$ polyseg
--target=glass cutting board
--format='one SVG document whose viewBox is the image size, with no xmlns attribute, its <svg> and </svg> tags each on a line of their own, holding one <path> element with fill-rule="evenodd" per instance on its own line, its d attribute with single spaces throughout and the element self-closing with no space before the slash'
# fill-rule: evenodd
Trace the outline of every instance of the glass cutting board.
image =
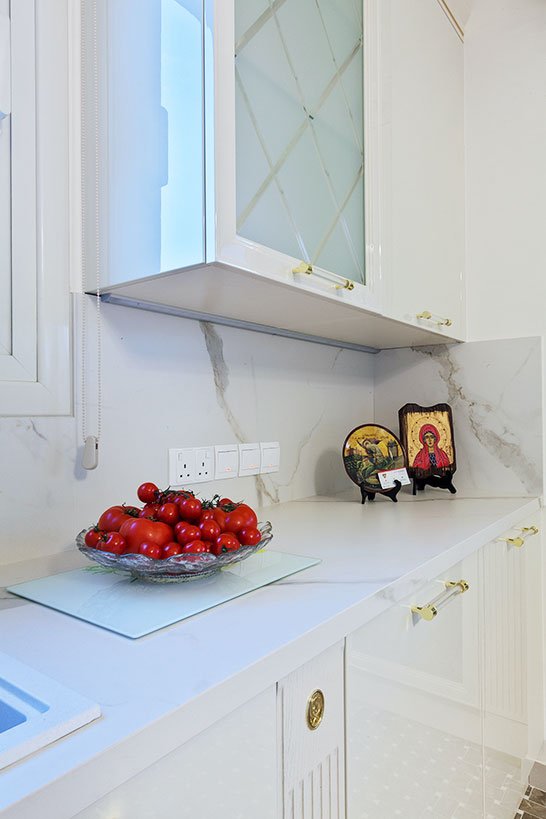
<svg viewBox="0 0 546 819">
<path fill-rule="evenodd" d="M 210 577 L 183 583 L 158 584 L 135 580 L 125 573 L 114 573 L 92 564 L 83 568 L 15 585 L 7 589 L 12 593 L 130 638 L 138 638 L 320 563 L 320 560 L 271 551 L 266 551 L 255 555 Z"/>
</svg>

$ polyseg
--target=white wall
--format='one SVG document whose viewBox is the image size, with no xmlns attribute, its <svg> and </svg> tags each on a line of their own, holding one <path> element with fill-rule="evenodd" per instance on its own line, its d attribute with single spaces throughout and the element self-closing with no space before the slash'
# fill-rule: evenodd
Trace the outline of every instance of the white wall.
<svg viewBox="0 0 546 819">
<path fill-rule="evenodd" d="M 465 78 L 466 94 L 468 322 L 470 338 L 494 338 L 546 334 L 546 3 L 542 0 L 477 0 L 465 29 Z"/>
<path fill-rule="evenodd" d="M 273 502 L 339 490 L 350 486 L 341 462 L 341 446 L 347 431 L 373 417 L 373 355 L 193 322 L 105 304 L 103 310 L 104 382 L 103 429 L 99 469 L 85 473 L 79 465 L 80 425 L 74 418 L 0 418 L 0 447 L 2 467 L 0 474 L 0 564 L 73 548 L 73 535 L 96 520 L 105 507 L 117 502 L 136 502 L 135 488 L 146 479 L 167 486 L 167 450 L 171 446 L 279 440 L 281 444 L 281 469 L 278 474 L 202 485 L 202 497 L 213 487 L 252 504 Z"/>
</svg>

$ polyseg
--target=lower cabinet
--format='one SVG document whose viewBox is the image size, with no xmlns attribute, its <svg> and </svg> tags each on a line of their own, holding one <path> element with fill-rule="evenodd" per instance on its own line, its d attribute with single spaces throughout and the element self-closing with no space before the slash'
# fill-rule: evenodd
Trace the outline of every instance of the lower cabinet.
<svg viewBox="0 0 546 819">
<path fill-rule="evenodd" d="M 147 769 L 77 815 L 77 819 L 257 819 L 277 819 L 277 755 L 276 694 L 275 687 L 271 687 Z"/>
<path fill-rule="evenodd" d="M 532 765 L 543 743 L 542 550 L 538 515 L 432 578 L 424 567 L 409 596 L 399 602 L 387 588 L 382 613 L 214 725 L 78 815 L 78 819 L 360 819 L 474 819 L 512 819 L 520 803 Z"/>
<path fill-rule="evenodd" d="M 347 819 L 402 816 L 406 819 L 481 816 L 484 794 L 482 771 L 482 707 L 481 703 L 479 558 L 475 553 L 430 582 L 422 583 L 406 600 L 391 606 L 348 638 L 346 674 L 347 788 Z"/>
<path fill-rule="evenodd" d="M 537 521 L 530 521 L 482 548 L 430 582 L 419 584 L 407 599 L 389 606 L 384 612 L 348 637 L 346 649 L 346 739 L 347 819 L 387 818 L 426 819 L 486 817 L 490 819 L 513 819 L 526 787 L 529 770 L 543 742 L 541 546 Z"/>
</svg>

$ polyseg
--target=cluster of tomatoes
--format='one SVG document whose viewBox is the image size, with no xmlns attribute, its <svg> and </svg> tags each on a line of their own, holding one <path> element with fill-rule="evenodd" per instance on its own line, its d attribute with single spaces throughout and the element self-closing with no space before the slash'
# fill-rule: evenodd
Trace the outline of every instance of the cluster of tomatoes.
<svg viewBox="0 0 546 819">
<path fill-rule="evenodd" d="M 109 507 L 101 516 L 97 525 L 88 530 L 85 536 L 85 543 L 89 547 L 119 555 L 135 552 L 157 560 L 165 559 L 176 555 L 210 553 L 216 555 L 237 550 L 242 546 L 256 546 L 261 540 L 256 513 L 248 505 L 217 496 L 210 501 L 202 501 L 188 491 L 159 490 L 155 484 L 148 482 L 142 484 L 137 491 L 138 499 L 145 504 L 142 508 L 123 505 Z"/>
</svg>

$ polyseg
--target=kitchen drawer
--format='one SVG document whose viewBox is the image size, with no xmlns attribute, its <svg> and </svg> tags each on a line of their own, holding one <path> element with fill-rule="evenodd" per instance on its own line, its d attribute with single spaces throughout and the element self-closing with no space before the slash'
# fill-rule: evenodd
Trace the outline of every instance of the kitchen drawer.
<svg viewBox="0 0 546 819">
<path fill-rule="evenodd" d="M 473 816 L 483 804 L 480 609 L 480 554 L 474 554 L 455 565 L 431 582 L 419 584 L 408 598 L 392 606 L 350 636 L 346 643 L 347 819 L 402 815 L 406 819 L 437 818 L 452 808 L 454 816 Z M 446 583 L 464 581 L 467 585 L 446 588 Z M 439 597 L 435 614 L 427 605 Z M 412 609 L 421 606 L 421 614 Z"/>
</svg>

